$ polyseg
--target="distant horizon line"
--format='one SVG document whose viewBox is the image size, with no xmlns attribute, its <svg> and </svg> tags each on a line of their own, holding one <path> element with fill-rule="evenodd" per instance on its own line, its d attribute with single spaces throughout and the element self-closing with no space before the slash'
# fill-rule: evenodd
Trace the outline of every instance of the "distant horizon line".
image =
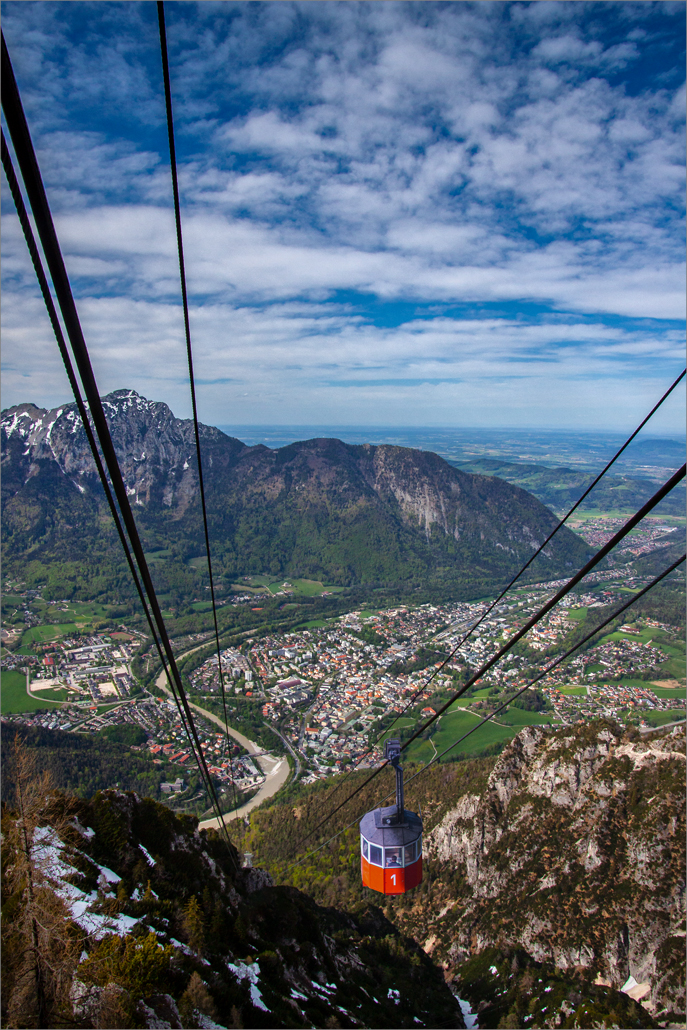
<svg viewBox="0 0 687 1030">
<path fill-rule="evenodd" d="M 214 423 L 215 428 L 238 430 L 244 429 L 253 431 L 262 430 L 271 431 L 325 429 L 347 431 L 402 432 L 427 430 L 431 431 L 464 432 L 516 433 L 520 432 L 556 434 L 602 434 L 627 436 L 627 429 L 590 428 L 585 429 L 512 426 L 486 427 L 482 426 L 420 425 L 390 425 L 357 423 L 353 424 L 314 423 Z M 642 437 L 650 437 L 660 439 L 687 440 L 687 433 L 680 434 L 677 430 L 652 431 L 647 428 L 642 431 Z"/>
</svg>

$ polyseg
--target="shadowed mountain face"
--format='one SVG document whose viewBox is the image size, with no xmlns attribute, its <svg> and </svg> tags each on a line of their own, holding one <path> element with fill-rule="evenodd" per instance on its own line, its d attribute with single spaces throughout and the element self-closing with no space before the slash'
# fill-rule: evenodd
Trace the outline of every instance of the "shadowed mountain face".
<svg viewBox="0 0 687 1030">
<path fill-rule="evenodd" d="M 228 571 L 309 576 L 343 584 L 415 582 L 464 583 L 470 575 L 480 582 L 509 575 L 529 556 L 555 525 L 555 517 L 531 495 L 498 479 L 461 472 L 433 453 L 395 446 L 347 445 L 336 439 L 305 440 L 273 451 L 263 446 L 250 447 L 212 427 L 200 427 L 211 534 L 221 567 Z M 104 533 L 101 511 L 104 501 L 75 404 L 47 411 L 26 403 L 2 413 L 3 493 L 6 546 L 15 557 L 21 551 L 47 557 L 57 547 L 75 557 Z M 182 558 L 200 553 L 202 535 L 192 421 L 176 419 L 165 404 L 148 401 L 132 391 L 120 390 L 105 397 L 103 401 L 128 492 L 150 545 L 175 547 Z M 565 528 L 547 549 L 537 571 L 546 578 L 583 564 L 589 548 Z"/>
<path fill-rule="evenodd" d="M 274 886 L 271 876 L 263 869 L 238 869 L 238 850 L 213 831 L 198 831 L 196 819 L 176 816 L 162 805 L 129 792 L 106 789 L 89 801 L 45 798 L 29 854 L 35 893 L 44 923 L 49 912 L 52 934 L 43 932 L 32 956 L 37 971 L 54 970 L 59 960 L 59 977 L 44 974 L 43 1002 L 53 1019 L 36 1021 L 36 991 L 26 974 L 26 892 L 8 881 L 4 901 L 12 906 L 13 918 L 3 920 L 3 1025 L 25 1026 L 186 1028 L 190 1027 L 239 1028 L 376 1027 L 381 1028 L 466 1027 L 459 1007 L 438 969 L 413 940 L 405 940 L 374 905 L 361 906 L 355 916 L 320 907 L 295 888 Z M 15 813 L 3 813 L 4 845 L 10 869 L 22 861 Z"/>
</svg>

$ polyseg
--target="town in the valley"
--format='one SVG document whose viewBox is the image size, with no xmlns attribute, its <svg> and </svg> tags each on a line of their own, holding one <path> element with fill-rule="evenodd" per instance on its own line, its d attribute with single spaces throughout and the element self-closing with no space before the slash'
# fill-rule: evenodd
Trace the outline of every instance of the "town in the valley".
<svg viewBox="0 0 687 1030">
<path fill-rule="evenodd" d="M 218 782 L 238 786 L 242 799 L 265 784 L 265 764 L 255 756 L 287 751 L 304 781 L 332 774 L 352 765 L 371 767 L 382 759 L 381 741 L 391 726 L 403 738 L 448 700 L 562 584 L 562 580 L 515 588 L 485 617 L 489 601 L 394 606 L 383 610 L 359 609 L 285 633 L 254 633 L 240 644 L 221 650 L 223 701 L 216 653 L 186 674 L 188 693 L 198 707 L 198 728 L 209 769 Z M 477 754 L 506 742 L 526 724 L 566 724 L 605 716 L 644 730 L 685 718 L 684 651 L 676 626 L 628 611 L 621 624 L 612 626 L 510 704 L 505 704 L 574 641 L 576 630 L 589 612 L 610 613 L 648 580 L 637 577 L 630 563 L 588 577 L 583 587 L 565 597 L 513 650 L 477 681 L 434 722 L 430 733 L 412 745 L 408 758 L 427 761 L 469 734 L 453 757 Z M 15 673 L 15 692 L 24 690 L 33 710 L 3 713 L 3 719 L 74 732 L 96 733 L 111 725 L 132 724 L 145 731 L 145 743 L 130 745 L 170 771 L 162 794 L 183 796 L 193 757 L 173 699 L 153 687 L 144 689 L 132 670 L 136 653 L 152 661 L 148 638 L 123 626 L 116 632 L 68 636 L 15 650 L 3 647 L 2 670 Z M 245 724 L 247 713 L 270 731 L 269 743 L 241 745 L 241 736 L 227 737 L 217 716 L 226 708 L 230 725 Z M 25 594 L 25 626 L 37 623 L 32 613 L 39 591 Z M 180 643 L 190 651 L 208 637 L 198 634 Z"/>
</svg>

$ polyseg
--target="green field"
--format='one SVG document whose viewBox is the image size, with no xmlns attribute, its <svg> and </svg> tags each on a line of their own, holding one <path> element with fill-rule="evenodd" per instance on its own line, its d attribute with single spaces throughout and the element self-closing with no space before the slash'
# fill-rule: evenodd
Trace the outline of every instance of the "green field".
<svg viewBox="0 0 687 1030">
<path fill-rule="evenodd" d="M 650 711 L 642 713 L 645 720 L 649 725 L 658 727 L 669 723 L 685 719 L 685 708 L 681 709 L 675 709 L 658 712 L 659 711 Z"/>
<path fill-rule="evenodd" d="M 336 586 L 326 585 L 319 581 L 314 581 L 303 579 L 291 579 L 278 582 L 270 582 L 266 584 L 270 593 L 274 595 L 285 589 L 293 591 L 294 594 L 305 596 L 319 596 L 325 591 L 340 592 L 345 588 Z M 287 586 L 283 586 L 286 582 Z"/>
<path fill-rule="evenodd" d="M 520 709 L 512 707 L 499 714 L 496 718 L 499 722 L 504 723 L 509 726 L 517 727 L 519 729 L 526 725 L 549 725 L 552 720 L 552 715 L 545 713 Z"/>
<path fill-rule="evenodd" d="M 35 711 L 52 707 L 56 707 L 49 699 L 41 700 L 29 696 L 26 692 L 26 677 L 24 673 L 13 671 L 6 671 L 2 673 L 0 696 L 0 707 L 3 714 L 12 714 Z"/>
<path fill-rule="evenodd" d="M 480 726 L 480 717 L 464 711 L 458 711 L 445 716 L 441 719 L 440 728 L 431 739 L 439 754 L 467 732 L 477 726 L 477 730 L 463 742 L 450 751 L 448 757 L 455 758 L 461 755 L 469 755 L 477 753 L 494 744 L 510 741 L 517 733 L 521 727 L 500 726 L 490 722 Z M 414 761 L 426 761 L 434 757 L 434 751 L 429 741 L 419 741 L 411 746 L 408 751 L 408 759 Z"/>
<path fill-rule="evenodd" d="M 584 696 L 588 693 L 586 687 L 582 686 L 574 686 L 567 687 L 561 686 L 557 688 L 561 694 L 569 696 Z"/>
<path fill-rule="evenodd" d="M 65 623 L 58 626 L 54 625 L 44 625 L 32 627 L 23 634 L 22 639 L 21 646 L 25 647 L 29 644 L 36 642 L 46 642 L 59 639 L 61 637 L 84 627 L 71 623 Z"/>
<path fill-rule="evenodd" d="M 660 665 L 660 678 L 665 679 L 675 679 L 684 681 L 685 677 L 685 661 L 684 656 L 680 658 L 670 658 L 665 662 Z"/>
<path fill-rule="evenodd" d="M 45 699 L 53 701 L 64 701 L 67 699 L 68 693 L 66 686 L 65 688 L 50 688 L 34 692 L 34 696 L 38 700 Z"/>
<path fill-rule="evenodd" d="M 665 698 L 669 699 L 678 698 L 685 699 L 686 695 L 686 691 L 684 687 L 676 688 L 667 688 L 659 687 L 650 683 L 646 686 L 659 698 Z"/>
<path fill-rule="evenodd" d="M 207 569 L 207 555 L 200 555 L 198 556 L 193 556 L 187 560 L 187 564 L 197 570 L 202 568 Z"/>
<path fill-rule="evenodd" d="M 108 614 L 107 607 L 103 605 L 95 603 L 79 602 L 70 602 L 65 612 L 57 612 L 58 615 L 70 615 L 76 619 L 85 619 L 90 620 L 96 618 L 106 618 Z"/>
<path fill-rule="evenodd" d="M 189 606 L 195 611 L 202 612 L 207 611 L 212 609 L 212 603 L 208 601 L 202 601 L 198 602 L 194 602 Z"/>
<path fill-rule="evenodd" d="M 499 726 L 491 721 L 481 726 L 469 737 L 449 753 L 454 757 L 460 754 L 467 755 L 477 753 L 494 744 L 510 741 L 517 733 L 521 727 L 510 728 L 505 726 Z M 441 752 L 468 731 L 479 725 L 479 720 L 470 714 L 461 712 L 452 714 L 443 719 L 441 727 L 433 739 L 437 751 Z"/>
<path fill-rule="evenodd" d="M 322 628 L 327 626 L 327 621 L 322 619 L 314 619 L 301 624 L 296 628 L 301 629 L 309 629 Z"/>
<path fill-rule="evenodd" d="M 153 552 L 145 552 L 144 555 L 147 563 L 165 560 L 171 556 L 171 549 L 161 549 Z"/>
<path fill-rule="evenodd" d="M 568 609 L 568 618 L 577 621 L 581 621 L 585 619 L 587 614 L 588 609 L 585 607 L 579 607 L 581 608 Z"/>
</svg>

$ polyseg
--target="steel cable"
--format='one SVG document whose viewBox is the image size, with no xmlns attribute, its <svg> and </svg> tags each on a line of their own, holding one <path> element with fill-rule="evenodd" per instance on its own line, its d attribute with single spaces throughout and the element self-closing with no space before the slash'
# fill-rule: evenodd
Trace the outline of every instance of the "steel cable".
<svg viewBox="0 0 687 1030">
<path fill-rule="evenodd" d="M 168 678 L 173 691 L 176 684 L 175 700 L 184 710 L 194 745 L 194 754 L 234 862 L 234 855 L 215 789 L 201 746 L 147 564 L 100 397 L 57 236 L 5 40 L 2 34 L 2 106 L 57 299 L 96 433 L 143 585 L 172 675 Z"/>
<path fill-rule="evenodd" d="M 539 681 L 633 605 L 665 578 L 685 562 L 687 556 L 683 555 L 640 591 L 593 629 L 580 641 L 549 665 L 515 694 L 442 752 L 436 755 L 406 781 L 406 785 L 412 782 L 464 740 L 478 730 L 503 710 L 511 705 L 514 700 Z M 302 864 L 358 822 L 360 817 L 355 818 L 317 847 L 286 868 L 286 873 Z M 381 798 L 380 804 L 396 795 L 393 791 Z M 361 790 L 371 781 L 372 777 L 362 785 Z"/>
<path fill-rule="evenodd" d="M 218 671 L 227 741 L 230 737 L 229 730 L 224 677 L 222 667 L 216 601 L 209 534 L 197 409 L 188 299 L 183 243 L 173 118 L 167 43 L 163 0 L 158 0 L 157 5 L 165 100 L 176 231 L 186 347 L 191 398 L 200 495 L 207 560 L 218 665 Z M 238 806 L 231 759 L 229 763 L 233 797 L 235 811 Z"/>
<path fill-rule="evenodd" d="M 634 527 L 685 477 L 686 468 L 684 464 L 625 524 L 562 588 L 533 615 L 531 619 L 506 642 L 503 647 L 474 673 L 462 687 L 402 745 L 402 752 L 416 739 L 483 675 L 487 672 L 575 586 L 598 564 L 602 561 Z M 370 777 L 321 821 L 300 843 L 304 842 L 314 835 L 320 827 L 371 782 L 389 763 L 385 762 L 374 771 Z"/>
<path fill-rule="evenodd" d="M 165 656 L 160 643 L 137 572 L 115 501 L 110 488 L 71 361 L 32 229 L 3 131 L 1 137 L 3 166 L 45 304 L 67 375 L 105 494 L 148 625 L 165 673 L 169 676 Z M 180 712 L 183 726 L 189 741 L 191 737 L 182 709 Z"/>
</svg>

